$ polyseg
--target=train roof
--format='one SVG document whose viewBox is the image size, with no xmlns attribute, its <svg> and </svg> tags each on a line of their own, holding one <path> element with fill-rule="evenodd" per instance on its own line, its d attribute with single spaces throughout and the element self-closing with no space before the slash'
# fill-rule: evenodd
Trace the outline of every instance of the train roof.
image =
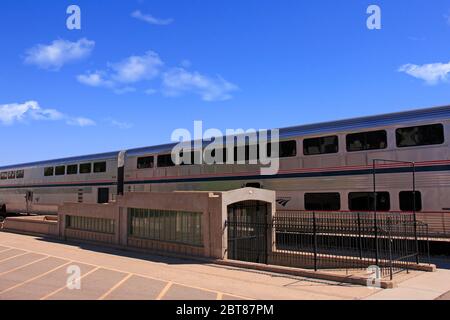
<svg viewBox="0 0 450 320">
<path fill-rule="evenodd" d="M 280 139 L 296 136 L 327 133 L 375 127 L 379 127 L 402 123 L 437 120 L 450 119 L 450 105 L 444 106 L 392 113 L 354 118 L 342 120 L 311 124 L 288 127 L 280 129 Z M 110 152 L 73 157 L 11 165 L 0 167 L 0 170 L 14 169 L 53 164 L 66 164 L 84 161 L 104 160 L 117 157 L 120 151 Z M 128 155 L 137 155 L 170 151 L 176 143 L 170 143 L 147 147 L 135 148 L 126 150 Z"/>
</svg>

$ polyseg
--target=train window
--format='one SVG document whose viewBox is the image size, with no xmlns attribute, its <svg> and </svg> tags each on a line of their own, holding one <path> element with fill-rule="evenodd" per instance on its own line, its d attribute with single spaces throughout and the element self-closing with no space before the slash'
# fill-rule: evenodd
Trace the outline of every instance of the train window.
<svg viewBox="0 0 450 320">
<path fill-rule="evenodd" d="M 349 210 L 354 211 L 370 211 L 374 210 L 374 196 L 373 192 L 353 192 L 348 195 Z M 389 192 L 377 192 L 377 202 L 376 207 L 377 211 L 390 211 L 390 199 Z"/>
<path fill-rule="evenodd" d="M 172 160 L 171 155 L 172 154 L 166 154 L 162 155 L 158 155 L 157 158 L 157 166 L 160 167 L 170 167 L 175 165 Z"/>
<path fill-rule="evenodd" d="M 48 167 L 44 168 L 44 176 L 53 176 L 54 174 L 54 167 Z"/>
<path fill-rule="evenodd" d="M 405 128 L 400 128 L 396 130 L 396 139 L 397 147 L 408 147 L 440 144 L 444 143 L 444 129 L 442 124 L 435 124 L 431 125 L 418 126 Z"/>
<path fill-rule="evenodd" d="M 65 166 L 56 166 L 55 169 L 55 175 L 65 175 Z"/>
<path fill-rule="evenodd" d="M 78 165 L 74 164 L 76 165 L 68 165 L 67 168 L 67 174 L 70 175 L 77 174 L 78 172 Z"/>
<path fill-rule="evenodd" d="M 322 210 L 320 211 L 329 210 L 340 210 L 341 206 L 340 201 L 340 193 L 305 193 L 304 197 L 305 205 L 305 210 Z"/>
<path fill-rule="evenodd" d="M 91 163 L 83 163 L 85 164 L 80 164 L 80 174 L 84 174 L 91 173 Z"/>
<path fill-rule="evenodd" d="M 24 177 L 24 170 L 17 170 L 16 173 L 16 178 L 19 179 L 25 178 Z"/>
<path fill-rule="evenodd" d="M 261 184 L 256 182 L 249 182 L 251 183 L 247 183 L 246 182 L 245 187 L 256 188 L 262 188 Z"/>
<path fill-rule="evenodd" d="M 154 167 L 154 156 L 148 156 L 144 157 L 139 157 L 137 160 L 137 169 L 141 169 L 152 168 Z"/>
<path fill-rule="evenodd" d="M 297 149 L 296 140 L 291 140 L 287 141 L 283 141 L 279 142 L 279 157 L 282 158 L 289 157 L 293 157 L 297 155 Z M 272 143 L 268 143 L 267 146 L 267 156 L 270 157 L 272 156 Z"/>
<path fill-rule="evenodd" d="M 198 164 L 201 156 L 201 153 L 198 151 L 191 151 L 187 152 L 187 161 L 183 161 L 182 157 L 186 157 L 186 154 L 185 156 L 183 151 L 181 152 L 180 153 L 180 161 L 181 161 L 180 165 L 189 165 Z"/>
<path fill-rule="evenodd" d="M 387 148 L 387 134 L 385 130 L 378 130 L 380 131 L 365 132 L 350 134 L 347 135 L 346 138 L 347 151 L 350 152 L 368 150 L 383 149 Z"/>
<path fill-rule="evenodd" d="M 297 155 L 296 142 L 296 140 L 292 140 L 288 141 L 281 141 L 279 145 L 279 157 L 282 158 L 289 157 L 293 157 Z"/>
<path fill-rule="evenodd" d="M 307 139 L 303 140 L 303 149 L 304 155 L 314 155 L 323 154 L 338 153 L 338 136 L 328 136 L 327 137 L 323 137 Z"/>
<path fill-rule="evenodd" d="M 7 174 L 8 176 L 7 172 L 2 172 L 0 175 L 0 179 L 2 180 L 6 180 L 7 178 Z"/>
<path fill-rule="evenodd" d="M 399 193 L 399 198 L 400 210 L 403 211 L 413 211 L 414 209 L 414 199 L 413 192 L 411 191 L 403 191 Z M 422 209 L 422 204 L 421 195 L 420 191 L 415 191 L 415 203 L 416 211 L 421 211 Z"/>
<path fill-rule="evenodd" d="M 106 172 L 106 162 L 98 162 L 94 163 L 94 173 L 97 173 Z"/>
<path fill-rule="evenodd" d="M 16 172 L 14 171 L 9 171 L 8 174 L 8 179 L 15 179 L 16 176 Z"/>
</svg>

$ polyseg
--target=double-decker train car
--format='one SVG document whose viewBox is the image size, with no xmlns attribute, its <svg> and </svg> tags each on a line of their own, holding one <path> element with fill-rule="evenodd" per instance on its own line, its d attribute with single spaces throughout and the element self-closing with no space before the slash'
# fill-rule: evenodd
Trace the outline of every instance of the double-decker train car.
<svg viewBox="0 0 450 320">
<path fill-rule="evenodd" d="M 376 159 L 415 162 L 415 197 L 414 202 L 411 163 L 379 161 L 376 173 L 376 210 L 390 212 L 408 212 L 414 209 L 422 213 L 450 213 L 450 106 L 439 107 L 285 128 L 281 129 L 279 149 L 280 169 L 276 175 L 260 175 L 260 165 L 248 164 L 208 164 L 175 165 L 171 157 L 171 151 L 175 144 L 170 144 L 99 154 L 0 167 L 0 207 L 3 212 L 55 213 L 58 205 L 67 202 L 101 203 L 115 200 L 117 191 L 132 192 L 144 191 L 151 192 L 190 190 L 229 190 L 248 186 L 276 190 L 278 210 L 371 211 L 374 207 L 372 163 Z M 123 162 L 124 168 L 122 175 L 118 169 L 118 162 Z"/>
</svg>

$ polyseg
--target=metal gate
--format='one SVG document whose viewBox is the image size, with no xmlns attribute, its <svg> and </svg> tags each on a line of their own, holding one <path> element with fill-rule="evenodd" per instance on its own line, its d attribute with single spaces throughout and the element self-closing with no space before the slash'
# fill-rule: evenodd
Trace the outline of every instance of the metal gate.
<svg viewBox="0 0 450 320">
<path fill-rule="evenodd" d="M 268 235 L 268 224 L 267 220 L 268 216 L 267 204 L 259 201 L 245 201 L 237 203 L 228 206 L 228 218 L 226 223 L 228 239 L 228 259 L 239 260 L 266 264 L 268 261 L 268 249 L 267 245 Z"/>
</svg>

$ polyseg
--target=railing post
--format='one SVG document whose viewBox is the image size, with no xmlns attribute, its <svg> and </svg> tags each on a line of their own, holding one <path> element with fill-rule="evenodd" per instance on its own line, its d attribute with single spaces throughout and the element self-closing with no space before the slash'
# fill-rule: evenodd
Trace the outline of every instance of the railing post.
<svg viewBox="0 0 450 320">
<path fill-rule="evenodd" d="M 377 215 L 377 202 L 376 181 L 376 161 L 374 158 L 373 163 L 373 193 L 374 223 L 374 231 L 375 251 L 375 256 L 376 264 L 378 267 L 379 259 L 379 253 L 378 236 Z"/>
<path fill-rule="evenodd" d="M 361 227 L 360 214 L 358 211 L 357 215 L 358 231 L 358 242 L 359 256 L 361 260 L 362 258 L 362 246 L 361 231 Z"/>
<path fill-rule="evenodd" d="M 415 169 L 415 164 L 414 162 L 412 163 L 413 169 L 413 209 L 414 229 L 414 237 L 415 241 L 416 257 L 416 263 L 419 264 L 419 248 L 418 241 L 417 228 L 416 209 L 416 188 Z"/>
<path fill-rule="evenodd" d="M 314 254 L 314 270 L 317 271 L 317 233 L 316 216 L 314 211 L 313 213 L 313 236 Z"/>
<path fill-rule="evenodd" d="M 391 226 L 391 222 L 389 217 L 387 221 L 388 229 L 388 233 L 389 251 L 389 268 L 390 280 L 393 280 L 393 267 L 392 248 L 392 241 Z"/>
</svg>

